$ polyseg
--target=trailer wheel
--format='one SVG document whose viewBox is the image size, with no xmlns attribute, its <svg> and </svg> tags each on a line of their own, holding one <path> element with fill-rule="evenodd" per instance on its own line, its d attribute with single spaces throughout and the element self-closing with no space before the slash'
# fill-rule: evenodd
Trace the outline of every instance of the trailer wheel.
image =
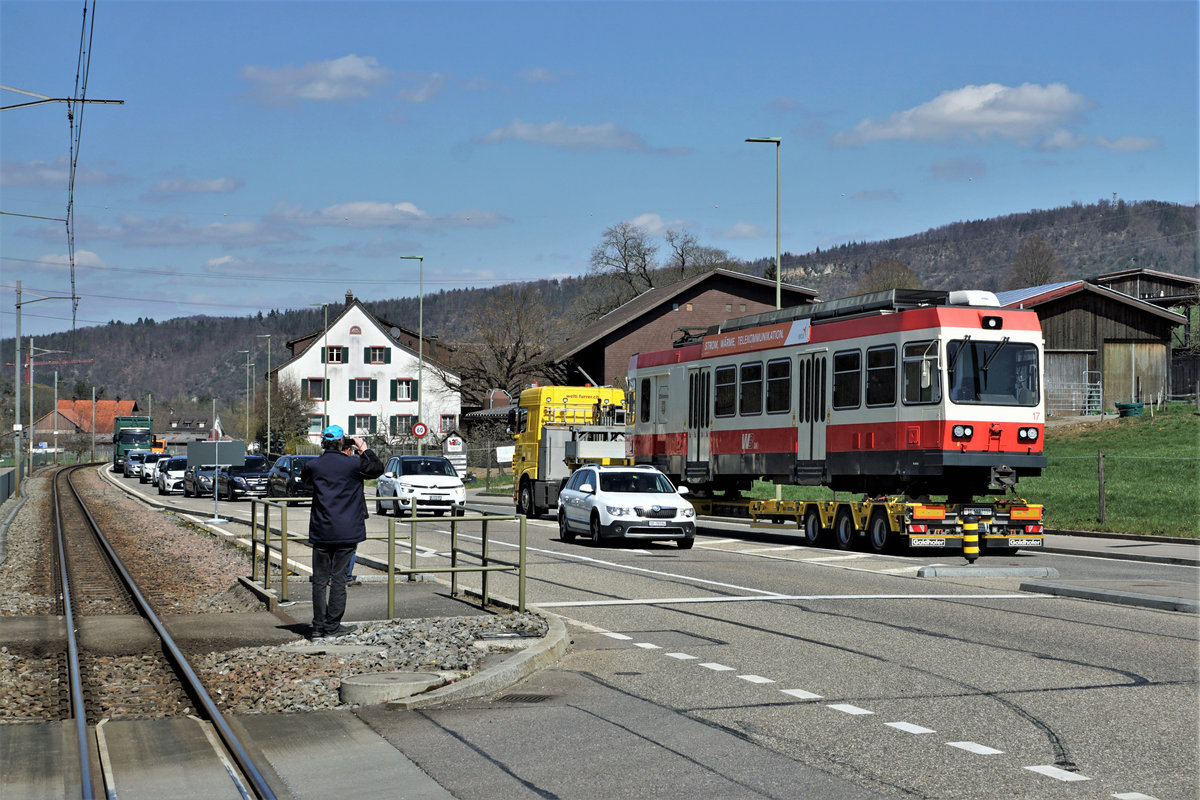
<svg viewBox="0 0 1200 800">
<path fill-rule="evenodd" d="M 870 519 L 868 531 L 868 538 L 871 549 L 877 553 L 885 553 L 893 550 L 897 536 L 891 531 L 886 513 L 881 509 L 875 511 Z"/>
<path fill-rule="evenodd" d="M 810 508 L 807 512 L 804 518 L 804 538 L 807 545 L 814 546 L 819 545 L 824 537 L 819 512 L 814 508 Z"/>
<path fill-rule="evenodd" d="M 558 516 L 558 520 L 560 540 L 564 542 L 572 542 L 575 538 L 575 534 L 570 529 L 567 521 L 565 512 L 560 508 Z"/>
<path fill-rule="evenodd" d="M 837 547 L 842 550 L 851 550 L 854 544 L 855 528 L 852 515 L 848 508 L 843 508 L 838 511 L 834 524 L 834 533 Z"/>
</svg>

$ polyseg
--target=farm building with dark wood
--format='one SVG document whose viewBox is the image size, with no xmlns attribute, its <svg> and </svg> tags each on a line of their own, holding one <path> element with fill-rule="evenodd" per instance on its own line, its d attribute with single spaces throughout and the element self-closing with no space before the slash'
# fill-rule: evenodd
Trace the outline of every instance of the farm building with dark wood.
<svg viewBox="0 0 1200 800">
<path fill-rule="evenodd" d="M 555 382 L 570 385 L 586 384 L 624 386 L 629 358 L 637 353 L 666 349 L 686 330 L 705 329 L 730 317 L 764 312 L 775 309 L 776 281 L 723 269 L 717 269 L 666 286 L 653 288 L 608 313 L 564 342 L 549 358 L 554 366 Z M 811 304 L 817 296 L 817 291 L 784 283 L 780 289 L 783 307 Z"/>
<path fill-rule="evenodd" d="M 1113 411 L 1116 403 L 1147 402 L 1170 395 L 1170 348 L 1173 330 L 1185 322 L 1184 317 L 1146 301 L 1085 281 L 1075 280 L 998 293 L 999 302 L 1003 307 L 1032 309 L 1039 315 L 1045 340 L 1045 390 L 1047 415 L 1070 415 Z"/>
</svg>

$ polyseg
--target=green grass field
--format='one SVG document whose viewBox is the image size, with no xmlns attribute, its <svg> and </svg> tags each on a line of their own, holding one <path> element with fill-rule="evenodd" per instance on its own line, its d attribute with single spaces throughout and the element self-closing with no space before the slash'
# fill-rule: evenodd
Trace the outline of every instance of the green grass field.
<svg viewBox="0 0 1200 800">
<path fill-rule="evenodd" d="M 1147 406 L 1142 417 L 1117 418 L 1047 426 L 1044 445 L 1049 464 L 1041 477 L 1021 480 L 1017 492 L 1028 501 L 1045 505 L 1045 525 L 1053 529 L 1085 530 L 1200 538 L 1200 416 L 1192 403 L 1169 404 L 1151 416 Z M 784 500 L 834 500 L 834 493 L 822 487 L 784 487 L 781 492 Z M 1103 451 L 1106 492 L 1106 522 L 1099 522 L 1098 451 Z M 772 484 L 757 482 L 748 496 L 764 500 L 776 496 Z M 840 499 L 858 499 L 843 493 Z"/>
</svg>

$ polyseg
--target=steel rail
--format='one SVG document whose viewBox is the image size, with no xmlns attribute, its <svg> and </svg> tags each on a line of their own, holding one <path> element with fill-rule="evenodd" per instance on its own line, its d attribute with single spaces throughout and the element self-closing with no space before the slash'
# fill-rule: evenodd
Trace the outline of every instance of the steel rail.
<svg viewBox="0 0 1200 800">
<path fill-rule="evenodd" d="M 69 585 L 67 567 L 67 554 L 63 532 L 58 483 L 57 479 L 52 482 L 56 529 L 56 544 L 60 586 L 60 598 L 64 612 L 67 638 L 69 684 L 71 712 L 74 720 L 78 745 L 81 788 L 81 797 L 85 800 L 93 800 L 94 796 L 91 772 L 91 748 L 83 697 L 78 640 L 78 630 L 75 623 L 73 606 Z"/>
<path fill-rule="evenodd" d="M 185 686 L 203 710 L 208 721 L 212 723 L 224 745 L 250 783 L 257 797 L 263 800 L 276 800 L 276 796 L 263 774 L 204 687 L 199 678 L 176 643 L 141 592 L 82 501 L 78 491 L 68 479 L 69 484 L 95 533 L 98 541 L 134 600 L 140 612 L 158 635 L 167 654 L 184 680 Z"/>
</svg>

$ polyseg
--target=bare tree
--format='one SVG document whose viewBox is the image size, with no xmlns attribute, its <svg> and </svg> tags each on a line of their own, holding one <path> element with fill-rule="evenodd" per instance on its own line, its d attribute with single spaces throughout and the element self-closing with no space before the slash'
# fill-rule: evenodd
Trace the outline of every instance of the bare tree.
<svg viewBox="0 0 1200 800">
<path fill-rule="evenodd" d="M 464 405 L 482 405 L 487 393 L 494 388 L 501 388 L 515 396 L 526 383 L 545 378 L 546 357 L 561 338 L 558 320 L 552 318 L 537 289 L 527 284 L 505 285 L 494 302 L 478 308 L 470 321 L 470 332 L 466 340 L 457 343 L 446 369 L 434 369 L 447 388 L 461 393 Z"/>
<path fill-rule="evenodd" d="M 855 293 L 864 294 L 895 289 L 918 289 L 923 288 L 920 281 L 908 266 L 896 258 L 888 257 L 881 260 L 860 278 L 855 288 Z"/>
<path fill-rule="evenodd" d="M 729 253 L 722 249 L 699 244 L 691 233 L 685 230 L 672 230 L 665 231 L 664 238 L 671 251 L 663 267 L 672 280 L 678 280 L 729 266 L 733 260 Z"/>
<path fill-rule="evenodd" d="M 309 429 L 309 417 L 316 412 L 314 402 L 305 397 L 298 380 L 293 381 L 279 381 L 272 386 L 270 407 L 271 421 L 271 438 L 281 445 L 285 445 L 294 438 L 306 435 Z M 265 441 L 267 404 L 265 391 L 257 392 L 254 424 L 261 440 Z M 268 444 L 267 452 L 279 452 Z"/>
<path fill-rule="evenodd" d="M 627 288 L 628 299 L 654 287 L 653 272 L 656 266 L 657 246 L 652 243 L 648 231 L 626 220 L 605 230 L 601 243 L 593 249 L 590 260 L 590 273 L 596 275 L 608 275 L 613 277 Z"/>
<path fill-rule="evenodd" d="M 1012 258 L 1007 286 L 1012 289 L 1044 285 L 1062 279 L 1063 270 L 1053 250 L 1041 236 L 1035 235 L 1024 240 Z"/>
</svg>

